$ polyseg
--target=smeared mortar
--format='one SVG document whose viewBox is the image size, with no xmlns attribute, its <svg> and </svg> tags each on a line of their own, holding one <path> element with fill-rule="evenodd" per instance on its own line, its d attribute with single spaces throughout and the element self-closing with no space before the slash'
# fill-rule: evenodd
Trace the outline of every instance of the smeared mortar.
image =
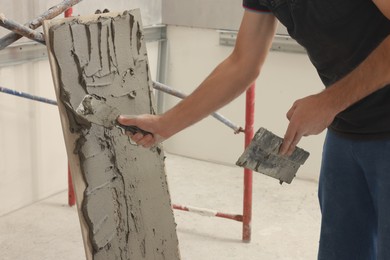
<svg viewBox="0 0 390 260">
<path fill-rule="evenodd" d="M 120 111 L 114 107 L 108 106 L 105 101 L 95 96 L 90 95 L 86 95 L 83 99 L 79 106 L 77 107 L 76 112 L 77 114 L 89 122 L 106 127 L 107 128 L 111 128 L 115 125 L 117 117 L 120 115 Z"/>
<path fill-rule="evenodd" d="M 74 153 L 79 156 L 81 170 L 87 187 L 84 193 L 82 212 L 89 228 L 89 239 L 93 249 L 93 259 L 180 259 L 178 251 L 178 243 L 163 162 L 164 155 L 159 146 L 149 150 L 132 145 L 128 137 L 122 134 L 119 129 L 108 127 L 109 121 L 102 125 L 93 124 L 77 115 L 76 110 L 86 95 L 94 95 L 124 114 L 154 113 L 146 51 L 142 36 L 139 11 L 131 11 L 115 17 L 101 17 L 92 22 L 84 22 L 76 18 L 50 28 L 50 47 L 55 55 L 60 79 L 60 99 L 64 103 L 69 121 L 69 131 L 80 135 L 74 146 Z"/>
</svg>

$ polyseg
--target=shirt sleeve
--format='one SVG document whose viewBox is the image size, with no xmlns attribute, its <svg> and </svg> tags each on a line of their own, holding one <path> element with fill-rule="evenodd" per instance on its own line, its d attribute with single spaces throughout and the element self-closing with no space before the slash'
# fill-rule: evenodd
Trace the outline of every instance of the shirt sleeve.
<svg viewBox="0 0 390 260">
<path fill-rule="evenodd" d="M 265 12 L 269 13 L 270 11 L 270 9 L 266 6 L 267 5 L 261 4 L 259 0 L 243 0 L 243 6 L 245 9 L 260 12 Z"/>
</svg>

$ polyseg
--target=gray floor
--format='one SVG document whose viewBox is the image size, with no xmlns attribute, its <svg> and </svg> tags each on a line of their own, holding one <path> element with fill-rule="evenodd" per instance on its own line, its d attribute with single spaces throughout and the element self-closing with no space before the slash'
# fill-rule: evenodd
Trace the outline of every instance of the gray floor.
<svg viewBox="0 0 390 260">
<path fill-rule="evenodd" d="M 305 180 L 295 179 L 291 185 L 279 185 L 278 181 L 255 173 L 254 182 L 252 236 L 251 243 L 241 243 L 241 223 L 235 221 L 201 216 L 186 212 L 175 211 L 182 260 L 223 260 L 227 259 L 260 260 L 274 260 L 279 259 L 288 260 L 306 260 L 315 259 L 318 245 L 319 224 L 320 216 L 317 199 L 317 183 Z M 45 200 L 7 215 L 0 218 L 0 260 L 7 260 L 70 260 L 85 259 L 76 209 L 67 207 L 67 192 L 62 192 Z M 173 203 L 212 209 L 228 213 L 240 213 L 242 209 L 242 169 L 199 161 L 168 154 L 166 164 Z"/>
</svg>

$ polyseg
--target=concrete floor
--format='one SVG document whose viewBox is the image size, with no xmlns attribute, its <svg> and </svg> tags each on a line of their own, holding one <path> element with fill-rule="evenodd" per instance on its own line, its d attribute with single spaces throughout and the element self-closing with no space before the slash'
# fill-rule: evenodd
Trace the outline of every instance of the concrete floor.
<svg viewBox="0 0 390 260">
<path fill-rule="evenodd" d="M 307 180 L 295 179 L 291 185 L 279 185 L 278 181 L 260 174 L 255 174 L 254 179 L 252 240 L 249 244 L 241 242 L 241 223 L 235 221 L 211 217 L 205 217 L 182 211 L 175 211 L 182 260 L 223 260 L 227 259 L 254 260 L 305 260 L 316 259 L 318 243 L 320 215 L 317 199 L 317 183 Z M 76 209 L 67 206 L 67 192 L 62 192 L 54 196 L 0 218 L 0 260 L 72 260 L 85 259 Z M 173 203 L 212 209 L 228 213 L 240 213 L 242 209 L 242 170 L 238 168 L 199 161 L 167 154 L 166 166 Z"/>
</svg>

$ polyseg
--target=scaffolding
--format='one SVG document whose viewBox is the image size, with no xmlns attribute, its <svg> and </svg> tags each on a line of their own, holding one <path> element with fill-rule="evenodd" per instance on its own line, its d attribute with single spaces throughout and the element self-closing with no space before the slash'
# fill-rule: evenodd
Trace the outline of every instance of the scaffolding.
<svg viewBox="0 0 390 260">
<path fill-rule="evenodd" d="M 63 13 L 65 17 L 72 17 L 72 7 L 83 0 L 64 0 L 64 1 L 48 10 L 36 18 L 22 25 L 12 20 L 7 18 L 4 14 L 0 14 L 0 26 L 13 31 L 0 39 L 0 51 L 24 36 L 40 44 L 45 44 L 43 34 L 34 30 L 41 26 L 44 20 L 48 20 L 54 18 Z M 242 237 L 243 242 L 250 242 L 251 238 L 252 202 L 252 187 L 253 175 L 252 171 L 248 169 L 244 169 L 244 173 L 243 210 L 242 214 L 231 214 L 219 212 L 214 210 L 201 208 L 192 206 L 185 206 L 176 204 L 172 204 L 173 209 L 186 211 L 196 213 L 205 216 L 213 216 L 243 222 Z M 243 132 L 245 136 L 244 148 L 247 148 L 254 135 L 254 131 L 253 127 L 254 123 L 255 86 L 254 82 L 246 92 L 245 128 L 240 127 L 218 113 L 213 113 L 212 116 L 231 129 L 237 134 Z M 164 74 L 167 48 L 165 34 L 161 32 L 160 37 L 150 37 L 150 40 L 159 40 L 159 50 L 157 78 L 161 82 L 165 81 Z M 152 87 L 158 91 L 157 94 L 158 113 L 162 113 L 163 93 L 169 94 L 184 99 L 186 95 L 168 86 L 156 81 L 152 81 Z M 52 105 L 57 105 L 56 101 L 27 93 L 18 91 L 0 86 L 0 92 Z M 68 205 L 72 207 L 76 203 L 71 174 L 68 163 Z M 148 36 L 147 29 L 144 35 Z"/>
</svg>

